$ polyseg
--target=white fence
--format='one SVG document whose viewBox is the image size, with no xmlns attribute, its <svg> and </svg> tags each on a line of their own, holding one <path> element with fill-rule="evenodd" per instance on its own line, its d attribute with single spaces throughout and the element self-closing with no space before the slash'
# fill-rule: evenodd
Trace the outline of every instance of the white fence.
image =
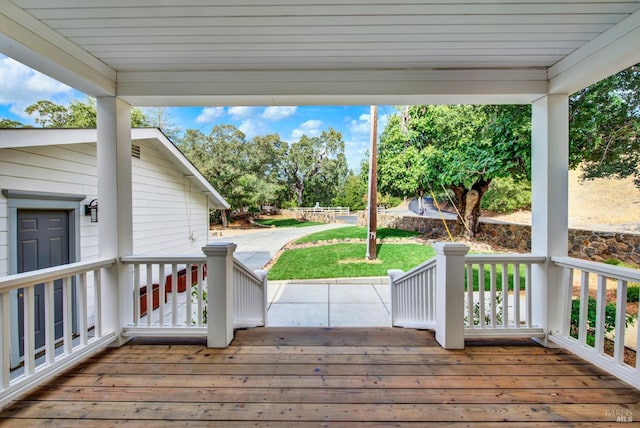
<svg viewBox="0 0 640 428">
<path fill-rule="evenodd" d="M 104 348 L 117 337 L 113 331 L 106 331 L 103 327 L 102 300 L 105 290 L 102 289 L 102 271 L 114 264 L 116 259 L 105 259 L 93 261 L 76 263 L 0 278 L 0 329 L 2 336 L 0 359 L 0 407 L 31 388 L 49 379 L 74 364 Z M 23 331 L 22 346 L 23 350 L 22 367 L 11 368 L 11 343 L 15 343 L 20 339 L 13 336 L 18 334 L 17 317 L 11 317 L 12 302 L 18 302 L 18 294 L 22 295 Z M 35 328 L 36 314 L 36 288 L 42 288 L 42 299 L 44 322 L 44 345 L 36 349 Z M 62 282 L 62 299 L 61 314 L 56 314 L 54 307 L 54 286 L 55 282 Z M 62 337 L 55 338 L 55 316 L 62 319 Z M 93 323 L 89 322 L 89 307 L 94 307 Z M 74 310 L 76 311 L 77 329 L 73 329 Z M 75 302 L 72 300 L 73 290 L 75 288 Z"/>
<path fill-rule="evenodd" d="M 467 255 L 465 259 L 466 270 L 465 293 L 465 337 L 544 337 L 544 331 L 541 327 L 533 325 L 532 301 L 531 265 L 537 263 L 544 263 L 546 259 L 528 254 L 514 254 L 510 255 Z"/>
<path fill-rule="evenodd" d="M 350 215 L 350 207 L 317 207 L 304 207 L 292 208 L 293 211 L 299 211 L 303 213 L 322 213 L 329 212 L 334 213 L 337 215 Z"/>
<path fill-rule="evenodd" d="M 627 290 L 630 283 L 640 287 L 640 271 L 631 269 L 567 257 L 553 257 L 551 261 L 565 270 L 563 289 L 563 321 L 561 331 L 551 331 L 549 339 L 587 360 L 622 379 L 636 388 L 640 388 L 640 364 L 637 356 L 640 333 L 637 313 L 634 317 L 627 315 Z M 635 360 L 631 362 L 625 360 L 625 348 L 635 355 Z"/>
</svg>

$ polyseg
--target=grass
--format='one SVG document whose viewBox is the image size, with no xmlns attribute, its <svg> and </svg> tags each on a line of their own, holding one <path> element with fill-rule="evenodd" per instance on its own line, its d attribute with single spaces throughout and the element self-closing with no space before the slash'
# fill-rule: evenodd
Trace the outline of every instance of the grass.
<svg viewBox="0 0 640 428">
<path fill-rule="evenodd" d="M 284 227 L 304 227 L 317 225 L 324 224 L 320 222 L 301 221 L 294 219 L 256 219 L 255 222 L 259 224 L 267 226 Z"/>
<path fill-rule="evenodd" d="M 299 243 L 308 243 L 312 242 L 336 240 L 353 239 L 360 239 L 365 240 L 367 237 L 367 228 L 362 226 L 350 226 L 323 231 L 307 235 L 294 242 Z M 420 235 L 421 233 L 388 228 L 381 228 L 377 230 L 377 239 L 400 238 L 408 238 Z"/>
<path fill-rule="evenodd" d="M 275 264 L 269 271 L 268 280 L 306 279 L 378 276 L 387 276 L 387 269 L 400 269 L 406 271 L 422 263 L 435 255 L 434 250 L 429 246 L 418 244 L 377 244 L 378 260 L 373 262 L 365 260 L 366 244 L 347 243 L 287 250 L 283 253 Z"/>
<path fill-rule="evenodd" d="M 638 302 L 640 299 L 640 283 L 634 283 L 632 282 L 627 284 L 627 302 Z M 617 266 L 624 267 L 632 269 L 638 269 L 638 266 L 632 264 L 626 263 L 614 258 L 610 258 L 606 260 L 605 259 L 604 263 Z"/>
<path fill-rule="evenodd" d="M 514 266 L 510 264 L 507 267 L 508 276 L 507 278 L 508 290 L 513 291 L 514 287 L 513 280 L 514 282 Z M 485 291 L 491 291 L 490 276 L 490 265 L 484 265 L 484 279 Z M 498 291 L 502 290 L 502 265 L 498 264 L 496 267 L 496 290 Z M 479 265 L 473 265 L 473 282 L 474 292 L 479 290 Z M 525 266 L 520 264 L 520 289 L 524 291 L 526 282 L 525 277 Z M 465 282 L 467 277 L 467 273 L 465 270 Z"/>
</svg>

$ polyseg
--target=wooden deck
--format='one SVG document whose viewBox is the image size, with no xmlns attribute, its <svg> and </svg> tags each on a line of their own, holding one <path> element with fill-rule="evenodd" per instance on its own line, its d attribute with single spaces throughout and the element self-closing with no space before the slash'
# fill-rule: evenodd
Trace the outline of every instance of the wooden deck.
<svg viewBox="0 0 640 428">
<path fill-rule="evenodd" d="M 492 426 L 507 421 L 509 427 L 548 426 L 558 422 L 578 426 L 611 425 L 621 418 L 640 420 L 640 391 L 630 387 L 566 351 L 539 347 L 528 341 L 495 341 L 470 343 L 463 351 L 445 351 L 436 344 L 432 332 L 386 328 L 260 328 L 237 332 L 231 347 L 223 350 L 207 349 L 201 342 L 140 340 L 118 349 L 108 350 L 62 375 L 50 384 L 14 403 L 0 415 L 0 426 L 111 426 L 115 425 L 163 427 L 217 425 L 227 427 L 253 426 L 286 427 L 295 425 L 331 427 L 416 426 Z"/>
</svg>

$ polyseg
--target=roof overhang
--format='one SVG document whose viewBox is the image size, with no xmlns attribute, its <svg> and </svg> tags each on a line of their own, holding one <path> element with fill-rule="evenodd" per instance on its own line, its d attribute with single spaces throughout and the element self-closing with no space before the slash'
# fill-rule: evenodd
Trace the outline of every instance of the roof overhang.
<svg viewBox="0 0 640 428">
<path fill-rule="evenodd" d="M 507 2 L 488 3 L 475 0 L 453 3 L 411 2 L 398 4 L 391 1 L 338 3 L 325 1 L 286 0 L 258 3 L 219 0 L 210 2 L 168 0 L 159 4 L 98 0 L 89 3 L 76 0 L 5 0 L 0 3 L 0 51 L 91 96 L 117 96 L 134 106 L 236 105 L 283 105 L 468 103 L 529 103 L 548 93 L 569 94 L 640 61 L 640 1 Z"/>
<path fill-rule="evenodd" d="M 176 167 L 184 176 L 188 178 L 207 195 L 211 209 L 227 209 L 231 206 L 216 190 L 200 172 L 164 134 L 158 128 L 133 128 L 131 136 L 133 143 L 144 145 L 149 145 L 163 153 Z M 86 143 L 93 144 L 97 143 L 97 129 L 85 129 L 17 128 L 15 129 L 0 129 L 0 149 L 57 145 L 80 144 Z"/>
</svg>

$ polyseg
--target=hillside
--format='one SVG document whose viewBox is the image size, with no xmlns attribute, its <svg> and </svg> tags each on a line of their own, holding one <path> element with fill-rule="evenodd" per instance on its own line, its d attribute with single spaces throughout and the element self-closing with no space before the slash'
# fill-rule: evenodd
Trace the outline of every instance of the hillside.
<svg viewBox="0 0 640 428">
<path fill-rule="evenodd" d="M 584 182 L 579 179 L 580 171 L 569 171 L 569 227 L 576 228 L 611 231 L 619 231 L 640 233 L 640 190 L 635 187 L 632 179 L 619 180 L 607 179 L 598 179 Z M 531 213 L 522 211 L 494 218 L 499 220 L 530 224 L 531 220 Z"/>
</svg>

